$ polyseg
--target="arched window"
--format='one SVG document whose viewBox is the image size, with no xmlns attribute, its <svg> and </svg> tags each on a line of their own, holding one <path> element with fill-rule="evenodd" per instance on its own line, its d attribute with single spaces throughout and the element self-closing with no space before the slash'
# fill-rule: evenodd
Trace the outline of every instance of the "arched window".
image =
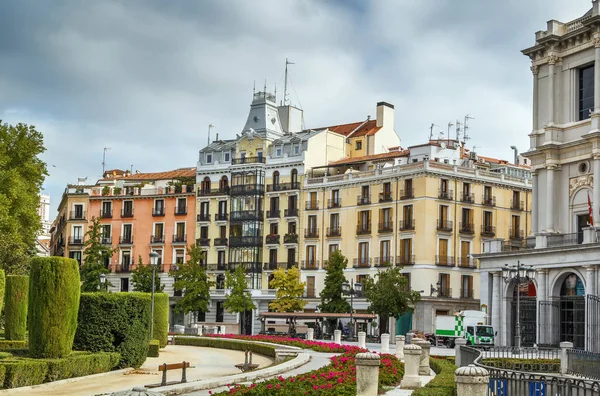
<svg viewBox="0 0 600 396">
<path fill-rule="evenodd" d="M 219 191 L 222 192 L 227 192 L 228 188 L 229 190 L 228 180 L 227 176 L 222 176 L 222 177 L 219 182 Z"/>
<path fill-rule="evenodd" d="M 570 297 L 581 296 L 585 296 L 585 291 L 584 286 L 582 280 L 575 274 L 573 273 L 565 278 L 561 287 L 560 296 L 566 296 Z"/>
<path fill-rule="evenodd" d="M 209 193 L 211 189 L 211 182 L 209 177 L 205 177 L 202 182 L 201 186 L 201 190 L 205 193 Z"/>
<path fill-rule="evenodd" d="M 273 174 L 273 176 L 272 183 L 274 187 L 277 187 L 279 185 L 280 175 L 278 171 L 275 171 Z"/>
<path fill-rule="evenodd" d="M 298 180 L 298 173 L 296 169 L 292 169 L 291 174 L 291 181 L 293 185 L 292 188 L 297 188 L 293 186 L 295 185 L 293 184 L 297 184 Z"/>
</svg>

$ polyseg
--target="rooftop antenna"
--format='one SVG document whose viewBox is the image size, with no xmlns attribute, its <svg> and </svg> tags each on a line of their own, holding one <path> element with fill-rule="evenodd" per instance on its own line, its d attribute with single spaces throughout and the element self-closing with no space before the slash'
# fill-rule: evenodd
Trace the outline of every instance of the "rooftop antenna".
<svg viewBox="0 0 600 396">
<path fill-rule="evenodd" d="M 274 90 L 275 102 L 276 104 L 277 89 L 277 84 L 275 83 Z"/>
<path fill-rule="evenodd" d="M 430 127 L 430 131 L 429 140 L 431 141 L 433 137 L 433 129 L 435 125 L 433 122 Z"/>
<path fill-rule="evenodd" d="M 461 125 L 462 125 L 457 119 L 456 122 L 456 139 L 458 143 L 460 137 Z"/>
<path fill-rule="evenodd" d="M 256 82 L 254 79 L 253 86 L 253 96 L 256 92 Z"/>
<path fill-rule="evenodd" d="M 106 146 L 105 146 L 103 150 L 103 159 L 102 166 L 103 170 L 102 174 L 104 175 L 105 171 L 105 167 L 106 163 L 105 162 L 106 152 L 111 149 L 110 147 Z"/>
<path fill-rule="evenodd" d="M 451 127 L 454 125 L 451 121 L 450 123 L 449 121 L 448 126 L 447 136 L 450 137 L 450 133 Z"/>
<path fill-rule="evenodd" d="M 214 126 L 212 123 L 208 125 L 208 141 L 207 146 L 210 145 L 210 133 L 212 128 L 214 128 Z"/>
<path fill-rule="evenodd" d="M 444 134 L 444 132 L 443 131 L 439 131 L 438 134 L 438 140 L 441 140 L 443 138 Z"/>
<path fill-rule="evenodd" d="M 289 61 L 287 57 L 286 60 L 285 69 L 284 86 L 284 90 L 283 105 L 288 105 L 289 103 L 287 87 L 288 77 L 288 65 L 296 64 L 294 63 Z"/>
<path fill-rule="evenodd" d="M 470 117 L 469 114 L 467 114 L 464 119 L 463 138 L 463 143 L 467 143 L 465 142 L 470 139 L 470 138 L 467 133 L 469 128 L 468 125 L 468 121 L 474 119 L 474 117 Z"/>
<path fill-rule="evenodd" d="M 267 88 L 267 80 L 266 78 L 264 84 L 263 97 L 266 98 Z"/>
</svg>

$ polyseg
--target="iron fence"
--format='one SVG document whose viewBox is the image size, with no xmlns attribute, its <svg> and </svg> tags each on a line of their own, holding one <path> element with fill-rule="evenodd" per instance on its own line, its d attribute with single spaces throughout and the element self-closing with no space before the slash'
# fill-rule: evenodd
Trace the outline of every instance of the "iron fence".
<svg viewBox="0 0 600 396">
<path fill-rule="evenodd" d="M 600 396 L 600 383 L 570 378 L 564 378 L 552 376 L 537 375 L 528 373 L 492 369 L 487 371 L 489 371 L 490 377 L 487 395 L 490 396 L 594 396 Z"/>
<path fill-rule="evenodd" d="M 567 373 L 570 374 L 596 380 L 600 380 L 600 354 L 576 349 L 567 349 L 568 359 L 568 364 Z"/>
<path fill-rule="evenodd" d="M 587 345 L 586 350 L 596 353 L 600 353 L 600 297 L 593 295 L 587 295 L 586 317 L 587 315 L 586 325 Z"/>
</svg>

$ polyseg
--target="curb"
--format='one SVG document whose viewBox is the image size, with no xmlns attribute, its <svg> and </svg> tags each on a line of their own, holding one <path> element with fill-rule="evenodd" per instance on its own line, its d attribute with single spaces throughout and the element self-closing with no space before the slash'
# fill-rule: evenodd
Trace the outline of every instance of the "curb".
<svg viewBox="0 0 600 396">
<path fill-rule="evenodd" d="M 277 349 L 288 349 L 301 351 L 304 349 L 299 347 L 280 344 L 272 343 L 261 341 L 245 340 L 229 338 L 221 337 L 217 337 L 195 336 L 177 336 L 180 338 L 188 338 L 193 339 L 197 338 L 212 339 L 218 339 L 237 342 L 242 343 L 250 343 L 266 345 L 275 347 Z"/>
</svg>

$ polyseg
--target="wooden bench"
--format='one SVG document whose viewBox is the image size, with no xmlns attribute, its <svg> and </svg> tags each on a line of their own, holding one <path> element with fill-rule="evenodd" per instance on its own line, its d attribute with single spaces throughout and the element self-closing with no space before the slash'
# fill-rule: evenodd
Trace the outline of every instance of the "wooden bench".
<svg viewBox="0 0 600 396">
<path fill-rule="evenodd" d="M 186 374 L 186 369 L 190 367 L 190 363 L 185 361 L 181 363 L 168 364 L 164 363 L 164 364 L 158 366 L 158 370 L 163 372 L 161 384 L 147 385 L 148 388 L 156 388 L 154 387 L 164 386 L 181 383 L 187 383 Z M 182 369 L 182 376 L 181 381 L 175 381 L 167 382 L 167 371 L 172 370 L 176 370 L 178 369 Z"/>
</svg>

